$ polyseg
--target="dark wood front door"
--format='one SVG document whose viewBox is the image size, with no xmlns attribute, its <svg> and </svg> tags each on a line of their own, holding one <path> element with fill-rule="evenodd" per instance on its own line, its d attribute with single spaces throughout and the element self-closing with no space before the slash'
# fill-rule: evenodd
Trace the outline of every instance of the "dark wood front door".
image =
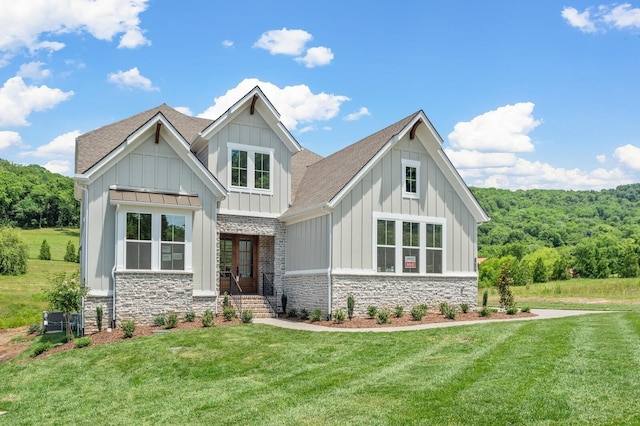
<svg viewBox="0 0 640 426">
<path fill-rule="evenodd" d="M 258 241 L 256 236 L 229 234 L 221 234 L 220 239 L 220 270 L 221 274 L 220 293 L 228 291 L 231 284 L 224 276 L 230 273 L 238 280 L 238 283 L 244 294 L 254 294 L 258 292 Z"/>
</svg>

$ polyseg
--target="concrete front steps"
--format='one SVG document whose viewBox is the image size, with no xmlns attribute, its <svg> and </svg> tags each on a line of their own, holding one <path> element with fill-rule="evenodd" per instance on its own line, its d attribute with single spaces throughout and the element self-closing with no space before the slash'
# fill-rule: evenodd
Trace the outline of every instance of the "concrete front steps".
<svg viewBox="0 0 640 426">
<path fill-rule="evenodd" d="M 276 318 L 277 314 L 273 310 L 270 305 L 266 297 L 259 295 L 243 295 L 240 296 L 242 300 L 241 305 L 243 310 L 251 310 L 253 314 L 253 318 Z"/>
</svg>

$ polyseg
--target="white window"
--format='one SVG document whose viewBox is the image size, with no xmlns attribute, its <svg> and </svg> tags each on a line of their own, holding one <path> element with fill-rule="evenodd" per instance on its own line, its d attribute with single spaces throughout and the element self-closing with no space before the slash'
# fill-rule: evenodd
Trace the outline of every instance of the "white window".
<svg viewBox="0 0 640 426">
<path fill-rule="evenodd" d="M 419 198 L 420 188 L 419 189 L 420 177 L 420 162 L 418 161 L 403 159 L 402 162 L 402 170 L 403 174 L 402 178 L 403 188 L 403 198 Z"/>
<path fill-rule="evenodd" d="M 132 206 L 118 209 L 118 228 L 117 232 L 118 246 L 116 263 L 118 270 L 148 270 L 157 271 L 166 270 L 185 271 L 190 272 L 192 268 L 191 259 L 192 252 L 191 241 L 192 212 L 170 211 L 164 211 L 159 208 L 140 208 Z"/>
<path fill-rule="evenodd" d="M 379 213 L 374 213 L 376 246 L 374 252 L 374 264 L 378 273 L 441 274 L 445 271 L 444 258 L 444 229 L 445 220 L 441 218 L 432 218 L 421 216 L 398 215 Z"/>
<path fill-rule="evenodd" d="M 273 149 L 230 143 L 228 144 L 229 158 L 229 185 L 231 190 L 243 192 L 254 192 L 271 194 L 273 191 Z"/>
</svg>

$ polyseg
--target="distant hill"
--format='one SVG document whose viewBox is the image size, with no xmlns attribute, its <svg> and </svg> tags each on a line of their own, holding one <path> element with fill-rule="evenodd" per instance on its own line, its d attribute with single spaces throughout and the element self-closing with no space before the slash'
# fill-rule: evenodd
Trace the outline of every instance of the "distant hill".
<svg viewBox="0 0 640 426">
<path fill-rule="evenodd" d="M 25 166 L 12 163 L 6 160 L 0 159 L 0 225 L 8 225 L 23 228 L 54 227 L 78 227 L 79 221 L 79 202 L 74 199 L 74 184 L 72 178 L 52 173 L 40 166 L 34 165 Z"/>
</svg>

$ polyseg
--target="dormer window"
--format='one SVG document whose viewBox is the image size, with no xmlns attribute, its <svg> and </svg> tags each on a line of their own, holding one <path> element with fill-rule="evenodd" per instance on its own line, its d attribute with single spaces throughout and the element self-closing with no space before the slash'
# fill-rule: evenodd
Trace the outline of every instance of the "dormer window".
<svg viewBox="0 0 640 426">
<path fill-rule="evenodd" d="M 402 161 L 403 181 L 403 198 L 410 198 L 419 199 L 420 162 L 418 161 L 403 159 Z"/>
<path fill-rule="evenodd" d="M 272 181 L 273 177 L 272 173 L 273 149 L 253 146 L 228 143 L 229 155 L 230 175 L 229 173 L 230 190 L 265 193 L 271 194 L 273 186 Z"/>
</svg>

